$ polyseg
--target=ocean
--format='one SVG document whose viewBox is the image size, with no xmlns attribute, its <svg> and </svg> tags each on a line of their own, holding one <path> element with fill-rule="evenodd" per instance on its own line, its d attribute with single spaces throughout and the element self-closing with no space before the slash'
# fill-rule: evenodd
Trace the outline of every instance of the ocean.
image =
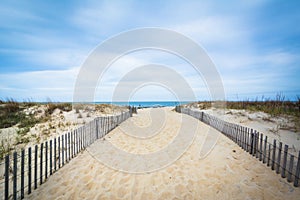
<svg viewBox="0 0 300 200">
<path fill-rule="evenodd" d="M 132 102 L 95 102 L 95 104 L 111 104 L 123 106 L 128 106 L 141 107 L 145 108 L 154 107 L 176 107 L 174 106 L 190 103 L 190 101 L 184 101 L 180 102 L 174 101 L 134 101 Z"/>
</svg>

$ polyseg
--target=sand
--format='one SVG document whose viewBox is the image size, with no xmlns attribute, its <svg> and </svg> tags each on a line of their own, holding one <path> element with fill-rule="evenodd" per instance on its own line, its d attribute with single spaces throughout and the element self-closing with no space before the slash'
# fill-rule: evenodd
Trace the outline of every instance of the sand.
<svg viewBox="0 0 300 200">
<path fill-rule="evenodd" d="M 151 120 L 149 109 L 139 110 L 139 114 L 123 123 L 103 138 L 97 141 L 86 150 L 80 154 L 52 176 L 41 186 L 30 195 L 24 198 L 29 199 L 300 199 L 300 188 L 296 188 L 269 168 L 247 153 L 227 138 L 220 134 L 213 148 L 207 156 L 200 155 L 201 149 L 209 131 L 218 135 L 217 131 L 189 116 L 173 112 L 170 108 L 157 108 L 163 110 L 165 114 L 164 123 Z M 117 170 L 117 165 L 112 167 L 102 163 L 100 153 L 105 153 L 101 147 L 110 143 L 128 153 L 134 153 L 140 155 L 145 155 L 162 151 L 176 136 L 182 119 L 188 120 L 187 125 L 193 128 L 197 125 L 192 143 L 177 160 L 164 167 L 152 172 L 138 173 L 129 173 L 124 170 Z M 137 138 L 141 127 L 145 128 L 146 132 L 150 130 L 158 130 L 152 135 L 143 135 L 144 139 Z M 176 144 L 179 150 L 189 141 L 182 138 L 181 142 Z M 157 157 L 157 164 L 163 161 Z M 167 152 L 171 158 L 173 152 Z M 112 156 L 107 158 L 112 160 L 116 158 Z M 163 127 L 155 127 L 158 123 Z M 126 132 L 132 129 L 132 133 Z M 133 163 L 131 164 L 144 165 L 142 164 Z"/>
</svg>

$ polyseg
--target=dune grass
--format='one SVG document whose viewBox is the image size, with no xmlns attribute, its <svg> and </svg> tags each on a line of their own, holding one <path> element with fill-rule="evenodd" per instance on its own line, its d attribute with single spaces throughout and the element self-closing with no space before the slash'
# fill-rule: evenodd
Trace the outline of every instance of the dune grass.
<svg viewBox="0 0 300 200">
<path fill-rule="evenodd" d="M 227 109 L 242 109 L 252 111 L 261 111 L 269 114 L 272 116 L 288 115 L 296 117 L 300 117 L 300 96 L 297 96 L 297 101 L 293 101 L 285 100 L 285 96 L 279 94 L 273 99 L 264 99 L 263 101 L 259 101 L 257 97 L 254 101 L 252 101 L 248 99 L 241 101 L 233 101 L 219 102 L 205 101 L 201 101 L 197 102 L 199 108 L 202 109 L 207 109 L 211 108 L 213 104 L 215 105 L 219 103 L 219 104 L 223 103 L 225 104 Z"/>
<path fill-rule="evenodd" d="M 59 109 L 63 111 L 71 111 L 72 109 L 72 104 L 70 103 L 56 103 L 48 102 L 46 105 L 45 116 L 42 118 L 37 118 L 32 114 L 26 114 L 22 111 L 27 108 L 37 105 L 42 105 L 42 103 L 28 102 L 18 102 L 13 99 L 8 99 L 4 101 L 0 99 L 0 128 L 6 128 L 11 127 L 18 124 L 19 129 L 20 128 L 28 128 L 32 127 L 36 124 L 43 121 L 47 121 L 47 116 L 51 115 L 54 111 L 55 109 Z"/>
<path fill-rule="evenodd" d="M 270 119 L 273 117 L 283 117 L 293 124 L 292 126 L 285 124 L 280 124 L 278 128 L 283 129 L 290 130 L 294 132 L 300 132 L 300 96 L 297 96 L 297 101 L 293 101 L 285 100 L 284 96 L 278 93 L 273 99 L 269 99 L 261 98 L 264 100 L 259 101 L 257 97 L 254 101 L 248 99 L 241 101 L 200 101 L 184 105 L 188 107 L 193 107 L 204 110 L 212 108 L 221 108 L 241 110 L 246 110 L 252 112 L 262 112 L 266 113 L 271 116 L 263 119 L 266 121 L 274 121 Z M 227 112 L 230 113 L 232 112 Z"/>
<path fill-rule="evenodd" d="M 13 145 L 24 144 L 29 143 L 30 138 L 27 134 L 30 130 L 34 126 L 39 123 L 45 122 L 49 120 L 50 116 L 54 111 L 55 109 L 59 109 L 62 111 L 72 111 L 72 103 L 54 103 L 50 102 L 46 103 L 26 102 L 18 102 L 10 97 L 5 100 L 0 100 L 0 128 L 7 128 L 15 126 L 17 127 L 15 139 L 12 146 L 12 141 L 7 141 L 7 139 L 2 139 L 0 145 L 0 159 L 3 159 L 3 156 L 11 151 L 15 146 Z M 40 106 L 44 104 L 46 108 L 45 110 L 45 114 L 37 118 L 34 113 L 27 113 L 23 111 L 26 109 L 35 106 Z"/>
</svg>

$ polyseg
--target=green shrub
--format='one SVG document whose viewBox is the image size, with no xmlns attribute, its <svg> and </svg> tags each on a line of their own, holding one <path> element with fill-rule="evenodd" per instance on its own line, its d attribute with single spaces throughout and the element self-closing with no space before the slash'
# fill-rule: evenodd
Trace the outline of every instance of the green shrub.
<svg viewBox="0 0 300 200">
<path fill-rule="evenodd" d="M 66 111 L 67 112 L 72 110 L 72 104 L 70 103 L 48 103 L 47 105 L 47 109 L 46 113 L 51 115 L 54 111 L 55 109 L 59 109 L 63 111 Z"/>
<path fill-rule="evenodd" d="M 0 160 L 2 160 L 6 154 L 8 154 L 10 151 L 10 144 L 9 143 L 5 143 L 2 139 L 0 147 Z"/>
<path fill-rule="evenodd" d="M 30 115 L 22 117 L 19 123 L 18 127 L 21 128 L 32 127 L 36 124 L 42 121 L 40 120 L 42 119 L 36 119 L 33 115 Z"/>
<path fill-rule="evenodd" d="M 29 137 L 19 136 L 15 138 L 17 139 L 16 140 L 15 145 L 22 144 L 26 144 L 30 141 Z"/>
<path fill-rule="evenodd" d="M 17 135 L 20 136 L 25 136 L 27 132 L 28 133 L 30 130 L 30 128 L 29 127 L 25 127 L 25 128 L 18 129 L 17 131 Z"/>
</svg>

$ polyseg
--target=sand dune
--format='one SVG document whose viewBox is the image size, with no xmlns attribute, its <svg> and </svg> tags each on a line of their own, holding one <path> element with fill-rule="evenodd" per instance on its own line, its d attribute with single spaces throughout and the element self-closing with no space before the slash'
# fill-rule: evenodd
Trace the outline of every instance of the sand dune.
<svg viewBox="0 0 300 200">
<path fill-rule="evenodd" d="M 216 132 L 206 125 L 189 116 L 173 112 L 170 108 L 164 108 L 166 118 L 161 129 L 154 135 L 146 139 L 141 140 L 126 133 L 134 124 L 140 127 L 151 127 L 151 129 L 158 129 L 152 122 L 149 109 L 143 109 L 137 115 L 123 123 L 102 139 L 96 142 L 57 172 L 45 183 L 25 199 L 299 199 L 300 189 L 294 187 L 253 157 L 241 149 L 226 137 L 220 134 L 216 144 L 211 152 L 202 160 L 200 154 L 201 148 L 209 131 Z M 120 171 L 101 163 L 101 158 L 94 157 L 100 151 L 104 151 L 99 147 L 108 143 L 112 144 L 125 152 L 139 154 L 147 154 L 160 151 L 174 139 L 180 128 L 180 123 L 185 118 L 191 128 L 196 124 L 195 135 L 192 145 L 176 161 L 161 169 L 151 172 L 137 174 Z M 183 137 L 182 142 L 177 144 L 178 150 L 187 142 Z M 133 126 L 131 130 L 139 129 Z M 157 163 L 162 162 L 157 157 Z M 170 157 L 173 152 L 168 152 Z M 107 159 L 114 159 L 113 156 Z"/>
</svg>

